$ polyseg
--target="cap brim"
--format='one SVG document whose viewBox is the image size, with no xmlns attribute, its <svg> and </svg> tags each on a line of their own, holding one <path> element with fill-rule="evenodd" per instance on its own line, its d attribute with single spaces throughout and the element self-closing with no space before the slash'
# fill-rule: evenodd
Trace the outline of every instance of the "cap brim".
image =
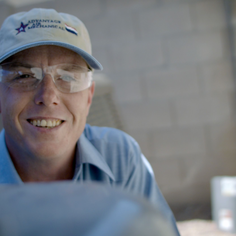
<svg viewBox="0 0 236 236">
<path fill-rule="evenodd" d="M 70 44 L 64 43 L 65 42 L 53 41 L 40 41 L 38 42 L 30 43 L 14 49 L 9 52 L 1 57 L 0 58 L 0 63 L 8 58 L 13 55 L 26 49 L 38 46 L 47 45 L 53 45 L 63 47 L 71 50 L 79 54 L 87 63 L 92 69 L 97 70 L 103 70 L 103 68 L 101 64 L 92 56 L 83 50 Z"/>
</svg>

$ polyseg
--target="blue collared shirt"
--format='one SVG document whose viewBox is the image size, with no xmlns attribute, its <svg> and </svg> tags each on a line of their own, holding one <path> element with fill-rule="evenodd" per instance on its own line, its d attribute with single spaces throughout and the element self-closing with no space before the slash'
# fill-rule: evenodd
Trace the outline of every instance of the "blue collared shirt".
<svg viewBox="0 0 236 236">
<path fill-rule="evenodd" d="M 90 125 L 86 125 L 84 131 L 77 142 L 75 168 L 74 176 L 72 181 L 78 182 L 87 181 L 97 181 L 102 182 L 111 186 L 120 188 L 124 190 L 147 199 L 152 203 L 169 218 L 171 224 L 175 229 L 177 234 L 179 236 L 172 213 L 161 193 L 156 183 L 154 175 L 151 167 L 147 160 L 141 152 L 139 146 L 135 140 L 127 134 L 117 129 L 102 127 L 91 127 Z M 6 146 L 5 139 L 5 132 L 3 129 L 0 135 L 0 183 L 11 184 L 23 184 L 13 164 Z"/>
</svg>

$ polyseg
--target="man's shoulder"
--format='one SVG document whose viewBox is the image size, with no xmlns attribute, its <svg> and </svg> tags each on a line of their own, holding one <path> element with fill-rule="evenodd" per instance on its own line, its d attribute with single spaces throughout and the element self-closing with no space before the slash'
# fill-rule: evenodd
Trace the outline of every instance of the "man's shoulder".
<svg viewBox="0 0 236 236">
<path fill-rule="evenodd" d="M 105 127 L 91 126 L 88 124 L 87 123 L 84 130 L 84 134 L 86 138 L 90 141 L 95 141 L 106 142 L 112 144 L 112 143 L 115 144 L 115 143 L 120 144 L 126 144 L 135 143 L 136 145 L 136 141 L 128 134 L 121 130 L 115 128 L 109 127 Z"/>
<path fill-rule="evenodd" d="M 94 147 L 104 156 L 117 156 L 121 159 L 121 156 L 126 157 L 130 156 L 135 156 L 135 153 L 140 153 L 140 149 L 138 143 L 128 134 L 123 131 L 116 129 L 117 128 L 103 127 L 91 126 L 87 124 L 85 128 L 84 133 L 85 136 Z"/>
<path fill-rule="evenodd" d="M 114 128 L 106 127 L 98 127 L 94 126 L 86 125 L 84 132 L 84 134 L 87 139 L 100 154 L 104 160 L 108 165 L 115 177 L 116 182 L 120 182 L 125 181 L 129 178 L 130 172 L 137 164 L 141 162 L 141 152 L 139 146 L 135 140 L 128 134 L 123 131 Z"/>
</svg>

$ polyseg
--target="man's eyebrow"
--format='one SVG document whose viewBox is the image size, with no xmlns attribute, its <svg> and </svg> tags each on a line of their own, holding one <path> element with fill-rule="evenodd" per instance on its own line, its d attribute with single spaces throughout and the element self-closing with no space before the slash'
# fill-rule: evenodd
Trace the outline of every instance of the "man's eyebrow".
<svg viewBox="0 0 236 236">
<path fill-rule="evenodd" d="M 61 67 L 66 70 L 67 68 L 67 70 L 70 69 L 74 69 L 78 68 L 78 66 L 73 64 L 61 64 Z"/>
<path fill-rule="evenodd" d="M 12 67 L 20 67 L 29 68 L 29 69 L 33 67 L 33 66 L 27 63 L 22 62 L 18 62 L 17 61 L 9 63 L 9 67 L 11 68 Z"/>
<path fill-rule="evenodd" d="M 61 69 L 67 70 L 71 70 L 84 69 L 91 70 L 89 68 L 85 67 L 75 64 L 68 64 L 64 63 L 66 64 L 61 64 L 62 68 Z"/>
</svg>

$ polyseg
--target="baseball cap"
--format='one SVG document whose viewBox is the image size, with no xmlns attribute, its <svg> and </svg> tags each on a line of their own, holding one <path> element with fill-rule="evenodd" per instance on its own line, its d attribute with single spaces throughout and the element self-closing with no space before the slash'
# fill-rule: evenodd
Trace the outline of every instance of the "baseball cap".
<svg viewBox="0 0 236 236">
<path fill-rule="evenodd" d="M 84 24 L 76 17 L 72 15 L 64 13 L 59 13 L 53 9 L 35 8 L 27 12 L 21 12 L 11 15 L 5 19 L 0 30 L 0 63 L 11 56 L 26 49 L 43 45 L 53 45 L 63 47 L 71 50 L 79 54 L 87 63 L 92 69 L 99 70 L 103 69 L 102 65 L 92 56 L 91 41 L 87 30 Z"/>
</svg>

